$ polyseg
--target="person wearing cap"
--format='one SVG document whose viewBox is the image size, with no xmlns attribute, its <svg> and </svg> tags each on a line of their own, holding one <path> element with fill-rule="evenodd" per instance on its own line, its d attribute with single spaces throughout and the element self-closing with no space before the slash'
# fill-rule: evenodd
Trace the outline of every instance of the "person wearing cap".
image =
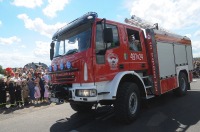
<svg viewBox="0 0 200 132">
<path fill-rule="evenodd" d="M 6 85 L 4 79 L 5 79 L 2 75 L 0 78 L 0 108 L 4 108 L 2 109 L 6 108 Z"/>
</svg>

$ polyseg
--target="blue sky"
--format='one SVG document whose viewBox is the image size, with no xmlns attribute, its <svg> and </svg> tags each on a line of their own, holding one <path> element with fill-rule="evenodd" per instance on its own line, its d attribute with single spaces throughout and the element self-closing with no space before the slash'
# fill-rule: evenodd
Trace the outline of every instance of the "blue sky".
<svg viewBox="0 0 200 132">
<path fill-rule="evenodd" d="M 3 68 L 10 67 L 22 67 L 26 64 L 32 62 L 43 62 L 49 65 L 50 64 L 49 55 L 49 45 L 51 41 L 51 37 L 60 27 L 90 11 L 97 12 L 99 17 L 109 19 L 120 22 L 123 22 L 125 18 L 130 18 L 131 15 L 135 15 L 153 23 L 158 23 L 163 27 L 173 32 L 190 37 L 193 44 L 193 57 L 200 57 L 200 0 L 168 0 L 162 1 L 156 0 L 152 1 L 144 0 L 100 0 L 102 1 L 86 0 L 83 1 L 79 0 L 0 0 L 0 64 Z"/>
</svg>

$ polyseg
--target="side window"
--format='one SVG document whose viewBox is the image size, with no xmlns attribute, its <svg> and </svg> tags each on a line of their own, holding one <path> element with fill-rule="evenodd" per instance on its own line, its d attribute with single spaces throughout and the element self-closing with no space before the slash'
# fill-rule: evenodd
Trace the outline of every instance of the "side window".
<svg viewBox="0 0 200 132">
<path fill-rule="evenodd" d="M 55 53 L 54 57 L 61 55 L 65 54 L 64 53 L 64 41 L 61 40 L 57 41 L 57 42 L 55 46 L 55 50 L 54 48 L 55 51 Z"/>
<path fill-rule="evenodd" d="M 100 50 L 104 50 L 105 49 L 105 45 L 103 41 L 103 32 L 102 25 L 101 24 L 97 24 L 96 33 L 96 52 L 97 54 Z"/>
<path fill-rule="evenodd" d="M 106 45 L 104 44 L 103 37 L 103 29 L 101 24 L 97 24 L 96 35 L 96 52 L 99 52 L 97 51 L 102 50 L 106 48 Z M 119 46 L 119 38 L 117 26 L 108 24 L 106 25 L 108 28 L 112 28 L 113 34 L 113 43 L 107 43 L 107 48 L 109 49 L 114 47 Z"/>
<path fill-rule="evenodd" d="M 113 34 L 113 43 L 108 43 L 108 48 L 107 46 L 108 49 L 111 48 L 118 46 L 119 46 L 119 39 L 117 26 L 108 24 L 107 25 L 108 28 L 112 28 Z"/>
<path fill-rule="evenodd" d="M 96 60 L 98 64 L 104 64 L 105 62 L 105 54 L 102 53 L 105 52 L 106 46 L 105 42 L 104 44 L 103 35 L 103 28 L 102 24 L 97 24 L 96 31 Z M 107 43 L 107 49 L 109 49 L 113 48 L 117 46 L 119 46 L 119 37 L 118 33 L 117 26 L 109 24 L 105 25 L 109 28 L 112 28 L 113 34 L 113 42 L 111 43 Z"/>
<path fill-rule="evenodd" d="M 104 44 L 103 37 L 103 29 L 101 24 L 97 24 L 96 31 L 96 60 L 97 64 L 104 64 L 105 62 L 105 55 L 104 55 L 100 52 L 104 52 L 106 48 L 105 46 L 107 45 Z"/>
<path fill-rule="evenodd" d="M 62 55 L 64 54 L 64 41 L 60 41 L 60 43 L 59 54 Z"/>
<path fill-rule="evenodd" d="M 127 29 L 127 33 L 128 37 L 127 35 L 128 41 L 128 45 L 130 50 L 135 52 L 142 51 L 140 38 L 139 33 L 138 31 L 130 29 Z"/>
</svg>

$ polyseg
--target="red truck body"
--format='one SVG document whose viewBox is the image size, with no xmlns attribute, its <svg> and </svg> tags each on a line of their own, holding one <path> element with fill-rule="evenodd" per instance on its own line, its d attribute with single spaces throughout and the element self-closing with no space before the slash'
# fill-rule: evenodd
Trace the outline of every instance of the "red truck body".
<svg viewBox="0 0 200 132">
<path fill-rule="evenodd" d="M 120 23 L 104 19 L 97 18 L 97 14 L 92 12 L 85 15 L 75 20 L 54 34 L 50 52 L 52 61 L 49 71 L 53 87 L 51 100 L 57 102 L 66 100 L 70 103 L 73 109 L 77 111 L 90 110 L 92 106 L 97 104 L 112 105 L 117 109 L 120 107 L 128 107 L 128 115 L 118 114 L 123 111 L 116 110 L 119 118 L 124 120 L 125 122 L 129 122 L 136 118 L 139 109 L 140 99 L 148 99 L 165 93 L 173 90 L 175 94 L 180 96 L 186 94 L 187 89 L 189 89 L 192 78 L 193 63 L 191 41 L 189 38 L 151 28 L 146 28 L 146 29 L 136 26 L 131 23 L 132 19 L 127 19 L 127 23 Z M 138 51 L 131 50 L 127 36 L 134 34 L 139 46 Z M 122 101 L 127 102 L 127 106 L 123 106 Z M 120 96 L 126 96 L 129 98 L 122 97 Z"/>
</svg>

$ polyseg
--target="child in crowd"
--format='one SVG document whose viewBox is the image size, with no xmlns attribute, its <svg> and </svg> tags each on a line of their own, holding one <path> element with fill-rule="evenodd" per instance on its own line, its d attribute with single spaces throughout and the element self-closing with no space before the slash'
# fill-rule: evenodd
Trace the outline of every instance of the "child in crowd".
<svg viewBox="0 0 200 132">
<path fill-rule="evenodd" d="M 29 104 L 28 96 L 29 94 L 29 89 L 27 83 L 26 77 L 27 79 L 27 77 L 25 73 L 23 73 L 22 76 L 21 80 L 22 80 L 21 86 L 22 88 L 22 94 L 24 105 L 25 106 Z"/>
<path fill-rule="evenodd" d="M 34 103 L 38 104 L 38 102 L 41 96 L 40 91 L 39 82 L 35 82 L 35 92 L 34 97 L 35 95 L 35 100 L 36 102 Z"/>
<path fill-rule="evenodd" d="M 44 94 L 45 100 L 48 104 L 49 100 L 49 89 L 48 82 L 45 81 L 45 87 L 44 85 L 45 89 L 45 93 Z"/>
</svg>

